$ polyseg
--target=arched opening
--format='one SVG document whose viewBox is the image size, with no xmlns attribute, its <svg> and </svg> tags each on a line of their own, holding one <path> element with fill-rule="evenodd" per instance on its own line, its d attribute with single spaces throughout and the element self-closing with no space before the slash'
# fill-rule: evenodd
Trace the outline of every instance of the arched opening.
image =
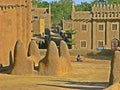
<svg viewBox="0 0 120 90">
<path fill-rule="evenodd" d="M 115 38 L 111 40 L 111 48 L 112 50 L 116 50 L 120 45 L 120 43 L 119 45 L 120 41 L 117 39 Z"/>
</svg>

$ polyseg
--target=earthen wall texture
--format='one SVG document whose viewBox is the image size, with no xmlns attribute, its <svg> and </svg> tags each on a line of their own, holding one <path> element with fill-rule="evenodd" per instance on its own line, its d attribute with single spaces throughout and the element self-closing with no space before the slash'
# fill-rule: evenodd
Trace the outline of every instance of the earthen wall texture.
<svg viewBox="0 0 120 90">
<path fill-rule="evenodd" d="M 28 56 L 31 58 L 33 58 L 33 62 L 35 63 L 35 67 L 36 65 L 37 67 L 40 60 L 41 57 L 40 52 L 37 45 L 35 41 L 32 40 L 29 45 L 28 52 Z"/>
<path fill-rule="evenodd" d="M 60 49 L 59 51 L 55 43 L 56 42 L 51 41 L 49 44 L 45 58 L 42 59 L 39 63 L 39 69 L 38 71 L 40 75 L 63 75 L 70 72 L 72 69 L 71 65 L 70 56 L 66 43 L 62 41 L 60 45 Z"/>
<path fill-rule="evenodd" d="M 11 72 L 11 74 L 19 75 L 32 74 L 33 74 L 34 69 L 33 68 L 33 64 L 31 60 L 27 57 L 27 54 L 25 48 L 23 44 L 20 40 L 18 40 L 15 45 L 15 49 L 14 60 L 14 66 Z"/>
<path fill-rule="evenodd" d="M 34 20 L 33 25 L 33 32 L 34 34 L 38 34 L 45 33 L 45 28 L 46 29 L 50 29 L 51 27 L 51 14 L 52 13 L 48 12 L 47 11 L 48 8 L 34 8 L 34 10 L 32 14 L 33 14 L 33 18 L 37 16 L 38 17 L 37 20 Z M 43 23 L 44 23 L 44 25 L 40 24 Z M 44 30 L 40 30 L 43 28 Z M 43 22 L 43 20 L 44 20 L 44 21 Z M 42 21 L 42 22 L 41 23 L 41 21 Z"/>
<path fill-rule="evenodd" d="M 109 81 L 109 85 L 114 85 L 112 84 L 119 83 L 120 81 L 120 76 L 119 78 L 120 74 L 120 67 L 119 69 L 120 63 L 120 51 L 115 51 L 114 55 L 111 62 L 111 69 Z"/>
<path fill-rule="evenodd" d="M 31 34 L 32 26 L 31 19 L 32 21 L 31 11 L 32 5 L 31 0 L 0 0 L 0 33 L 1 31 L 0 36 L 0 64 L 4 64 L 2 65 L 5 66 L 9 65 L 9 54 L 11 50 L 13 56 L 14 54 L 14 50 L 15 44 L 17 40 L 21 40 L 24 44 L 25 48 L 26 46 L 26 51 L 28 46 L 28 45 L 31 39 L 32 33 Z"/>
</svg>

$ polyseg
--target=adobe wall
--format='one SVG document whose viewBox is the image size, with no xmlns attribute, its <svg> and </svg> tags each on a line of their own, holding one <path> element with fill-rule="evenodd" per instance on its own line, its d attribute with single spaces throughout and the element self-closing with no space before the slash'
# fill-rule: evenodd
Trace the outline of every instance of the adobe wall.
<svg viewBox="0 0 120 90">
<path fill-rule="evenodd" d="M 45 29 L 50 29 L 51 27 L 51 14 L 50 11 L 51 13 L 50 8 L 48 13 L 47 10 L 49 8 L 34 8 L 34 10 L 32 14 L 33 14 L 34 21 L 33 22 L 33 33 L 36 34 L 40 34 L 45 33 Z M 34 18 L 34 17 L 38 17 L 39 18 Z"/>
<path fill-rule="evenodd" d="M 98 46 L 98 41 L 104 41 L 105 40 L 105 27 L 103 31 L 102 29 L 101 32 L 98 27 L 99 24 L 101 24 L 105 25 L 105 22 L 93 21 L 93 31 L 94 29 L 93 36 L 93 49 L 96 49 Z M 104 42 L 104 43 L 105 43 L 106 42 Z"/>
<path fill-rule="evenodd" d="M 120 65 L 120 51 L 115 50 L 117 51 L 114 52 L 114 54 L 111 61 L 111 67 L 109 81 L 109 85 L 114 85 L 112 84 L 120 83 L 120 67 L 119 69 Z M 115 88 L 114 90 L 116 90 Z"/>
<path fill-rule="evenodd" d="M 13 8 L 13 10 L 11 9 L 7 10 L 9 9 L 5 9 L 3 6 L 4 11 L 3 9 L 1 12 L 2 15 L 1 16 L 2 20 L 0 21 L 1 25 L 0 27 L 1 27 L 0 31 L 1 33 L 0 37 L 1 36 L 0 40 L 1 44 L 0 49 L 1 53 L 0 51 L 1 54 L 2 52 L 2 56 L 0 53 L 0 58 L 1 58 L 0 63 L 3 64 L 8 65 L 9 63 L 8 64 L 9 56 L 9 52 L 14 50 L 14 48 L 15 42 L 17 38 L 16 39 L 17 33 L 16 35 L 17 31 L 17 28 L 15 27 L 17 20 L 16 22 L 16 18 L 14 19 L 15 15 L 16 17 L 15 12 Z M 13 18 L 14 20 L 14 21 L 12 20 Z"/>
<path fill-rule="evenodd" d="M 30 46 L 29 45 L 30 40 L 31 42 L 32 32 L 31 31 L 33 30 L 32 23 L 31 24 L 32 18 L 32 0 L 28 0 L 27 5 L 29 7 L 25 8 L 27 9 L 26 15 L 27 13 L 26 22 L 27 26 L 26 24 L 27 28 L 26 26 L 27 30 L 26 28 L 27 32 L 26 30 L 26 37 L 25 35 L 26 39 L 26 47 Z"/>
<path fill-rule="evenodd" d="M 72 29 L 73 26 L 71 25 L 73 25 L 71 20 L 62 20 L 63 26 L 64 31 L 71 29 Z"/>
<path fill-rule="evenodd" d="M 74 39 L 76 44 L 74 45 L 74 49 L 86 49 L 86 48 L 89 49 L 91 48 L 91 22 L 84 22 L 80 21 L 82 22 L 76 21 L 74 21 L 73 24 L 73 29 L 76 30 L 77 33 L 74 35 L 73 39 Z M 87 43 L 85 44 L 87 44 L 85 48 L 80 46 L 82 45 L 81 44 L 80 45 L 81 41 L 87 41 Z M 85 25 L 83 24 L 87 25 L 86 31 L 82 30 L 82 25 Z"/>
<path fill-rule="evenodd" d="M 17 40 L 21 40 L 24 44 L 25 47 L 26 45 L 26 51 L 27 49 L 28 43 L 30 42 L 31 38 L 31 31 L 32 29 L 31 18 L 32 20 L 31 15 L 31 9 L 32 5 L 30 0 L 21 0 L 23 1 L 19 0 L 0 0 L 0 33 L 1 31 L 0 36 L 0 64 L 4 64 L 2 65 L 5 66 L 9 65 L 9 55 L 10 51 L 12 51 L 12 55 L 14 55 L 14 47 Z"/>
</svg>

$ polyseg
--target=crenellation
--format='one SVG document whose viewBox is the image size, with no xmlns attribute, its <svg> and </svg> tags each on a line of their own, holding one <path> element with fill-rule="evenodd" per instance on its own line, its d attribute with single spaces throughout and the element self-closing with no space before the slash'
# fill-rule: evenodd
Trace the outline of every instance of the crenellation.
<svg viewBox="0 0 120 90">
<path fill-rule="evenodd" d="M 113 11 L 111 12 L 116 12 L 120 11 L 119 7 L 120 9 L 119 5 L 120 7 L 120 5 L 114 4 L 115 5 L 111 4 L 106 5 L 98 4 L 97 5 L 93 5 L 92 10 L 94 12 L 108 12 Z"/>
<path fill-rule="evenodd" d="M 92 8 L 92 11 L 95 11 L 95 3 Z"/>
<path fill-rule="evenodd" d="M 115 10 L 117 6 L 115 3 L 114 6 Z"/>
<path fill-rule="evenodd" d="M 105 11 L 107 10 L 107 6 L 105 5 L 104 4 L 102 9 Z"/>
<path fill-rule="evenodd" d="M 110 5 L 110 10 L 112 10 L 113 9 L 113 5 L 111 3 Z"/>
<path fill-rule="evenodd" d="M 110 7 L 109 3 L 106 7 L 106 10 L 109 11 Z"/>
<path fill-rule="evenodd" d="M 98 8 L 101 10 L 103 8 L 103 4 L 98 4 Z"/>
<path fill-rule="evenodd" d="M 102 5 L 96 4 L 98 5 L 93 5 L 92 9 L 93 15 L 94 13 L 94 18 L 102 19 L 107 18 L 105 19 L 118 18 L 119 16 L 118 12 L 120 11 L 119 8 L 120 8 L 119 5 L 113 4 L 115 5 L 109 4 L 111 5 Z"/>
</svg>

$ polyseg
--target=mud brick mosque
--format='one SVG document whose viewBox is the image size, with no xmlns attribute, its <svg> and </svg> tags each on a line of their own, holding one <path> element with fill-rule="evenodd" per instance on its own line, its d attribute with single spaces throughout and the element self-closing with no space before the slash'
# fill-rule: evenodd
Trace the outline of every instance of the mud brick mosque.
<svg viewBox="0 0 120 90">
<path fill-rule="evenodd" d="M 41 34 L 45 32 L 45 28 L 46 28 L 50 29 L 51 25 L 51 15 L 50 10 L 46 9 L 41 9 L 33 8 L 32 5 L 32 0 L 0 0 L 0 72 L 5 73 L 4 71 L 9 71 L 8 75 L 9 74 L 18 75 L 34 74 L 43 75 L 63 75 L 70 72 L 72 68 L 69 50 L 67 46 L 65 41 L 61 41 L 59 49 L 57 46 L 55 42 L 51 41 L 48 46 L 47 52 L 44 58 L 41 59 L 41 55 L 35 41 L 32 40 L 33 33 L 34 34 Z M 73 40 L 74 38 L 76 44 L 71 48 L 76 50 L 87 49 L 93 50 L 103 48 L 107 49 L 116 48 L 119 46 L 120 34 L 120 6 L 119 4 L 117 5 L 95 5 L 92 7 L 92 11 L 75 11 L 75 8 L 73 4 L 72 9 L 72 15 L 71 20 L 63 20 L 63 31 L 67 30 L 72 29 L 76 30 L 77 33 L 73 36 Z M 112 59 L 110 76 L 109 81 L 109 85 L 113 85 L 112 88 L 114 89 L 105 89 L 108 90 L 117 90 L 115 89 L 114 88 L 114 83 L 116 86 L 116 83 L 120 84 L 120 67 L 119 69 L 120 63 L 120 51 L 115 51 L 115 52 Z M 32 25 L 36 25 L 36 23 L 39 29 L 37 29 Z M 35 71 L 35 66 L 39 69 Z M 45 18 L 44 17 L 45 15 L 49 17 Z"/>
</svg>

